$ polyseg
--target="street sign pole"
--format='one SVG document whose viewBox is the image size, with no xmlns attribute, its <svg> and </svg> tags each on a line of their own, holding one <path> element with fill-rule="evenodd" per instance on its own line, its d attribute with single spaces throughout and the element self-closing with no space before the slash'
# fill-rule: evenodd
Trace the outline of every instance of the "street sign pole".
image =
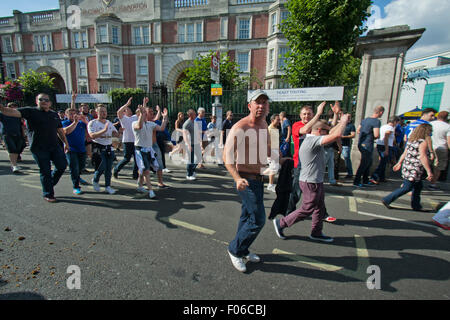
<svg viewBox="0 0 450 320">
<path fill-rule="evenodd" d="M 220 80 L 220 53 L 218 50 L 215 55 L 212 56 L 211 63 L 211 79 L 216 82 L 215 83 L 217 86 L 214 87 L 219 88 L 220 86 L 220 91 L 221 91 Z M 212 105 L 212 114 L 216 116 L 216 118 L 217 128 L 220 132 L 222 128 L 222 105 L 220 102 L 220 98 L 221 93 L 220 94 L 220 95 L 215 95 L 215 100 L 213 104 Z"/>
</svg>

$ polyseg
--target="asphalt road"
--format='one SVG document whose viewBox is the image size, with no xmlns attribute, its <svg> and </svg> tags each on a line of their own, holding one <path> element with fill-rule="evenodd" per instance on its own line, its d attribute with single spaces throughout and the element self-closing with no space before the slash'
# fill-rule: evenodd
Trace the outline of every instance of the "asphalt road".
<svg viewBox="0 0 450 320">
<path fill-rule="evenodd" d="M 0 299 L 29 298 L 58 300 L 63 299 L 99 299 L 268 300 L 288 299 L 293 300 L 361 299 L 367 300 L 426 299 L 450 299 L 450 248 L 449 233 L 434 226 L 431 222 L 432 213 L 413 212 L 407 209 L 387 210 L 376 201 L 327 193 L 326 204 L 329 212 L 339 219 L 333 224 L 325 224 L 324 233 L 336 238 L 333 244 L 316 243 L 308 238 L 311 226 L 311 220 L 303 221 L 286 230 L 287 240 L 278 239 L 269 220 L 251 248 L 264 262 L 247 264 L 248 271 L 244 274 L 234 269 L 227 254 L 227 243 L 234 237 L 240 213 L 240 204 L 231 178 L 211 164 L 207 170 L 198 170 L 198 181 L 186 182 L 184 167 L 168 164 L 173 173 L 165 175 L 165 182 L 172 188 L 160 190 L 154 189 L 159 199 L 151 200 L 135 191 L 135 182 L 129 178 L 131 166 L 126 167 L 112 184 L 119 192 L 114 195 L 94 192 L 91 185 L 82 189 L 86 192 L 80 196 L 73 195 L 70 178 L 67 171 L 55 189 L 58 202 L 54 204 L 43 202 L 37 167 L 27 149 L 24 155 L 24 174 L 12 175 L 6 152 L 0 150 Z M 265 203 L 267 215 L 276 195 L 266 190 Z M 75 273 L 66 273 L 71 265 L 78 269 L 80 282 L 73 281 Z M 370 277 L 379 286 L 369 290 L 366 281 Z M 79 284 L 81 289 L 69 289 L 67 282 L 69 278 L 69 286 Z M 82 176 L 91 182 L 92 174 Z"/>
</svg>

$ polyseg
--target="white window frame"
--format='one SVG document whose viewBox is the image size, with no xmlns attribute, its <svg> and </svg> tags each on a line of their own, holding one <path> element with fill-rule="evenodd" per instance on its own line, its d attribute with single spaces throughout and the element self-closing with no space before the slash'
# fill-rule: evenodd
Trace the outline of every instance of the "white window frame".
<svg viewBox="0 0 450 320">
<path fill-rule="evenodd" d="M 116 75 L 120 75 L 122 74 L 121 69 L 122 71 L 122 66 L 121 57 L 122 56 L 118 55 L 113 54 L 111 58 L 112 62 L 112 73 Z M 119 59 L 117 60 L 118 64 L 116 64 L 115 58 Z M 118 71 L 117 72 L 116 67 L 118 67 Z"/>
<path fill-rule="evenodd" d="M 286 49 L 286 54 L 289 49 L 290 48 L 286 47 L 282 46 L 283 47 L 278 47 L 277 58 L 277 68 L 278 70 L 282 70 L 282 68 L 283 64 L 281 62 L 286 59 L 285 58 L 283 54 L 283 56 L 279 56 L 281 55 L 281 51 L 282 49 Z M 286 62 L 283 63 L 286 64 Z"/>
<path fill-rule="evenodd" d="M 268 55 L 267 71 L 273 71 L 275 68 L 275 61 L 276 49 L 274 48 L 268 48 Z"/>
<path fill-rule="evenodd" d="M 152 29 L 150 24 L 147 24 L 143 25 L 133 25 L 132 28 L 132 37 L 133 45 L 148 45 L 152 44 L 151 33 Z M 144 29 L 148 30 L 148 43 L 145 43 L 144 30 Z M 137 40 L 135 29 L 139 29 L 139 38 L 141 42 L 142 43 L 139 43 L 135 40 Z"/>
<path fill-rule="evenodd" d="M 278 32 L 278 26 L 277 21 L 278 15 L 276 11 L 272 13 L 271 12 L 270 19 L 270 26 L 269 35 L 270 35 L 274 34 Z"/>
<path fill-rule="evenodd" d="M 121 27 L 118 25 L 111 25 L 111 43 L 116 45 L 120 45 L 121 43 Z M 117 30 L 117 43 L 114 43 L 114 36 L 113 29 L 116 28 Z"/>
<path fill-rule="evenodd" d="M 203 20 L 197 20 L 195 21 L 184 22 L 180 22 L 179 21 L 177 31 L 178 29 L 178 43 L 194 43 L 203 42 L 204 36 L 204 27 Z M 192 25 L 193 27 L 193 32 L 192 36 L 193 36 L 192 41 L 188 41 L 188 27 Z M 197 32 L 199 25 L 201 30 L 201 35 Z M 182 36 L 184 40 L 182 42 Z M 180 31 L 183 30 L 183 32 Z"/>
<path fill-rule="evenodd" d="M 280 13 L 280 17 L 279 24 L 282 24 L 282 21 L 286 19 L 289 15 L 289 11 L 283 10 Z M 284 19 L 283 16 L 283 15 L 285 15 Z"/>
<path fill-rule="evenodd" d="M 109 41 L 109 31 L 108 24 L 99 24 L 101 25 L 97 25 L 96 27 L 97 43 L 101 44 L 102 43 L 108 43 Z M 106 32 L 106 35 L 102 35 L 100 31 L 104 28 Z M 106 38 L 103 38 L 104 37 Z"/>
<path fill-rule="evenodd" d="M 83 81 L 82 83 L 78 83 L 78 93 L 82 94 L 86 94 L 90 91 L 89 90 L 87 83 Z M 84 90 L 81 88 L 83 87 L 87 88 Z"/>
<path fill-rule="evenodd" d="M 112 73 L 110 71 L 110 56 L 107 54 L 100 54 L 98 55 L 98 59 L 99 63 L 98 64 L 99 74 L 103 75 Z M 104 64 L 103 63 L 102 58 L 105 57 L 108 64 L 107 66 L 107 70 L 106 73 L 103 69 Z"/>
<path fill-rule="evenodd" d="M 72 32 L 72 45 L 74 49 L 83 49 L 89 48 L 89 41 L 88 34 L 87 30 L 83 30 L 85 31 L 80 31 Z M 79 43 L 81 45 L 77 48 L 75 38 L 77 34 L 79 38 Z M 85 40 L 83 40 L 83 35 L 85 36 Z"/>
<path fill-rule="evenodd" d="M 146 56 L 137 56 L 136 59 L 136 74 L 139 76 L 148 76 L 149 66 L 148 61 L 148 57 Z M 141 73 L 141 68 L 145 68 L 147 72 Z M 145 61 L 145 64 L 141 66 L 140 61 Z"/>
<path fill-rule="evenodd" d="M 35 34 L 33 37 L 34 46 L 35 52 L 48 52 L 53 51 L 53 48 L 52 37 L 50 33 L 45 33 L 41 34 Z M 47 40 L 47 47 L 45 51 L 43 47 L 43 43 L 44 44 L 42 41 L 43 38 Z"/>
<path fill-rule="evenodd" d="M 236 62 L 239 66 L 239 69 L 240 73 L 249 73 L 251 68 L 251 50 L 242 50 L 236 52 Z M 247 54 L 248 59 L 247 64 L 247 70 L 242 70 L 239 61 L 239 55 L 244 53 Z"/>
<path fill-rule="evenodd" d="M 245 40 L 252 39 L 252 16 L 241 16 L 236 19 L 236 39 L 241 40 Z M 242 21 L 243 20 L 248 20 L 249 22 L 249 34 L 248 38 L 241 38 L 240 36 L 241 32 L 240 25 L 240 21 Z"/>
<path fill-rule="evenodd" d="M 78 69 L 77 67 L 78 72 L 78 76 L 81 78 L 87 78 L 88 74 L 87 69 L 87 60 L 84 58 L 80 58 L 78 61 Z M 84 69 L 85 71 L 85 73 L 83 75 L 82 70 Z M 82 68 L 81 69 L 82 64 L 84 64 L 84 68 Z"/>
<path fill-rule="evenodd" d="M 161 41 L 161 23 L 159 22 L 155 22 L 153 25 L 153 41 L 156 43 L 160 43 Z"/>
<path fill-rule="evenodd" d="M 15 79 L 17 78 L 17 74 L 14 62 L 6 62 L 6 69 L 7 77 L 11 79 Z M 10 68 L 11 67 L 13 68 Z M 14 72 L 11 72 L 12 71 Z"/>
<path fill-rule="evenodd" d="M 12 37 L 9 35 L 5 36 L 2 36 L 3 44 L 2 49 L 3 47 L 3 53 L 12 53 L 14 52 L 14 48 L 12 40 Z"/>
<path fill-rule="evenodd" d="M 228 17 L 221 17 L 220 22 L 220 39 L 227 39 L 228 37 Z"/>
</svg>

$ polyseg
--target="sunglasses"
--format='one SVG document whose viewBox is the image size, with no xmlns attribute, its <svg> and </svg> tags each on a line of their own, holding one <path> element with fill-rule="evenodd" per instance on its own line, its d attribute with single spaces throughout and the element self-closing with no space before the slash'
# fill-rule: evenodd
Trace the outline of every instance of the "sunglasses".
<svg viewBox="0 0 450 320">
<path fill-rule="evenodd" d="M 46 98 L 39 98 L 38 100 L 41 102 L 49 102 L 50 100 Z"/>
</svg>

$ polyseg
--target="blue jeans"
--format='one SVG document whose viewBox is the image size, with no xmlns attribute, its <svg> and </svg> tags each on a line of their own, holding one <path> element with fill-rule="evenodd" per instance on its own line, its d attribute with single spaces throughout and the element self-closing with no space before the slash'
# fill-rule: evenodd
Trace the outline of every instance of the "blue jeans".
<svg viewBox="0 0 450 320">
<path fill-rule="evenodd" d="M 124 145 L 124 158 L 118 163 L 114 169 L 114 171 L 118 173 L 123 167 L 131 161 L 131 157 L 133 157 L 134 161 L 134 163 L 133 174 L 136 175 L 138 170 L 135 159 L 135 155 L 134 150 L 135 152 L 135 147 L 133 142 L 126 142 L 122 144 Z"/>
<path fill-rule="evenodd" d="M 386 167 L 389 162 L 392 158 L 393 152 L 392 148 L 390 146 L 388 152 L 389 152 L 388 157 L 384 155 L 385 150 L 385 146 L 383 145 L 377 145 L 377 150 L 380 157 L 380 160 L 378 165 L 374 172 L 372 173 L 372 177 L 373 179 L 378 181 L 383 180 L 385 180 L 385 173 Z"/>
<path fill-rule="evenodd" d="M 94 182 L 98 183 L 102 174 L 106 175 L 105 176 L 105 187 L 106 187 L 110 186 L 111 182 L 112 172 L 112 167 L 113 161 L 115 156 L 114 151 L 111 150 L 110 154 L 108 156 L 107 151 L 101 151 L 100 155 L 101 159 L 101 162 L 96 172 L 95 170 L 94 177 Z"/>
<path fill-rule="evenodd" d="M 73 184 L 73 188 L 76 189 L 80 188 L 80 174 L 83 169 L 84 169 L 86 160 L 86 153 L 70 151 L 66 154 L 66 158 L 69 165 L 71 178 Z"/>
<path fill-rule="evenodd" d="M 331 184 L 335 184 L 336 182 L 336 180 L 334 174 L 334 148 L 332 147 L 326 147 L 328 148 L 324 148 L 325 152 L 325 164 L 327 168 L 328 166 L 328 182 Z"/>
<path fill-rule="evenodd" d="M 403 183 L 401 187 L 395 190 L 387 196 L 383 198 L 384 202 L 388 205 L 403 195 L 411 191 L 412 191 L 411 201 L 411 205 L 412 209 L 416 210 L 420 210 L 422 207 L 420 203 L 420 194 L 423 187 L 422 181 L 415 181 L 403 180 Z"/>
<path fill-rule="evenodd" d="M 353 172 L 351 158 L 351 150 L 350 146 L 342 146 L 342 156 L 345 162 L 346 167 L 347 171 L 347 175 L 352 176 L 353 176 Z"/>
<path fill-rule="evenodd" d="M 264 189 L 263 183 L 259 181 L 247 179 L 250 185 L 243 191 L 237 191 L 242 201 L 242 209 L 239 223 L 236 236 L 230 243 L 228 249 L 230 253 L 237 257 L 242 257 L 249 254 L 249 248 L 256 238 L 264 226 L 266 217 L 263 199 Z"/>
<path fill-rule="evenodd" d="M 361 153 L 361 157 L 360 164 L 356 173 L 353 184 L 360 184 L 361 182 L 361 177 L 362 179 L 362 183 L 366 185 L 369 181 L 370 168 L 372 164 L 373 158 L 373 150 L 368 149 L 362 146 L 358 146 L 358 148 Z"/>
<path fill-rule="evenodd" d="M 59 181 L 65 170 L 67 166 L 66 158 L 62 149 L 57 147 L 50 151 L 38 151 L 32 152 L 32 155 L 38 165 L 40 172 L 40 179 L 43 191 L 43 197 L 54 197 L 54 187 Z M 54 164 L 55 168 L 52 172 L 51 168 L 51 161 Z"/>
</svg>

